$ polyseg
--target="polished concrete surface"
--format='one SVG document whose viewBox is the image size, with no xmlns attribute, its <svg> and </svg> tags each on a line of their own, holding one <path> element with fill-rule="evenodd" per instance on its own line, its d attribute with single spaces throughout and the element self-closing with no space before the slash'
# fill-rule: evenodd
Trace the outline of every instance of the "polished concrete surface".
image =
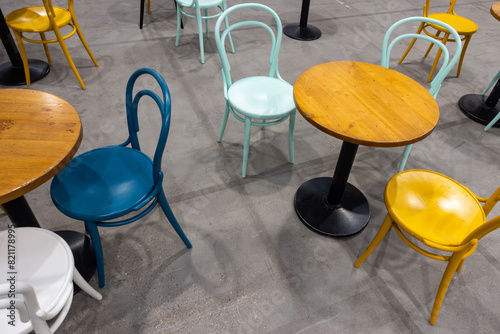
<svg viewBox="0 0 500 334">
<path fill-rule="evenodd" d="M 69 314 L 57 333 L 495 333 L 500 329 L 500 233 L 495 231 L 481 241 L 475 253 L 466 260 L 462 271 L 453 277 L 435 327 L 428 320 L 445 264 L 416 254 L 392 232 L 358 270 L 352 265 L 373 238 L 385 215 L 383 192 L 387 180 L 395 173 L 403 148 L 382 148 L 360 147 L 349 180 L 367 196 L 371 209 L 371 221 L 359 234 L 344 238 L 331 238 L 316 234 L 301 223 L 292 205 L 295 192 L 304 181 L 320 176 L 332 176 L 342 142 L 316 129 L 298 114 L 295 133 L 295 164 L 289 164 L 287 141 L 288 122 L 263 130 L 252 128 L 247 178 L 242 179 L 243 124 L 230 117 L 222 143 L 216 143 L 224 109 L 220 62 L 212 33 L 205 41 L 205 64 L 200 63 L 196 21 L 186 18 L 179 45 L 175 47 L 176 16 L 172 1 L 151 0 L 151 13 L 145 15 L 144 29 L 139 29 L 139 0 L 76 1 L 75 7 L 82 30 L 100 66 L 95 67 L 76 37 L 67 40 L 70 51 L 88 90 L 81 89 L 58 45 L 51 46 L 53 64 L 48 76 L 26 88 L 50 92 L 70 102 L 80 113 L 85 134 L 79 153 L 102 146 L 119 143 L 126 138 L 124 95 L 127 79 L 137 68 L 148 67 L 158 70 L 168 83 L 172 96 L 172 125 L 163 161 L 165 192 L 175 214 L 194 247 L 188 251 L 159 209 L 134 224 L 117 228 L 101 228 L 106 272 L 106 286 L 99 290 L 104 298 L 99 302 L 82 293 L 76 294 Z M 500 184 L 500 128 L 493 128 L 488 132 L 461 112 L 456 103 L 464 94 L 481 92 L 500 68 L 500 23 L 488 12 L 494 1 L 459 0 L 455 12 L 476 21 L 480 28 L 471 40 L 459 79 L 455 67 L 444 81 L 438 99 L 441 115 L 434 133 L 414 146 L 407 167 L 435 170 L 455 178 L 482 196 L 489 196 Z M 280 74 L 291 84 L 307 68 L 323 62 L 346 60 L 379 63 L 383 35 L 387 28 L 402 17 L 421 15 L 424 1 L 397 0 L 312 0 L 308 22 L 323 31 L 320 39 L 303 43 L 284 36 L 280 57 Z M 265 35 L 248 31 L 233 35 L 236 51 L 233 68 L 239 77 L 265 73 L 266 56 L 256 56 L 268 51 Z M 51 202 L 48 183 L 25 195 L 42 226 L 47 229 L 84 231 L 83 223 L 64 217 Z M 423 58 L 428 43 L 418 42 L 402 65 L 396 64 L 408 42 L 403 40 L 393 51 L 391 67 L 414 78 L 425 86 L 435 50 L 429 58 Z M 265 2 L 279 14 L 284 24 L 298 22 L 302 0 L 273 0 Z M 153 148 L 157 117 L 152 108 L 145 102 L 140 125 L 146 148 Z M 1 4 L 4 14 L 35 1 L 21 0 Z M 44 59 L 43 47 L 29 43 L 27 49 L 30 58 Z M 432 10 L 445 11 L 449 0 L 434 0 Z M 0 229 L 5 229 L 10 220 L 0 213 Z M 9 60 L 1 48 L 0 63 Z M 405 32 L 415 32 L 417 25 L 410 25 Z M 228 0 L 230 6 L 244 1 Z M 97 287 L 95 275 L 89 283 Z M 151 79 L 141 84 L 150 87 Z"/>
</svg>

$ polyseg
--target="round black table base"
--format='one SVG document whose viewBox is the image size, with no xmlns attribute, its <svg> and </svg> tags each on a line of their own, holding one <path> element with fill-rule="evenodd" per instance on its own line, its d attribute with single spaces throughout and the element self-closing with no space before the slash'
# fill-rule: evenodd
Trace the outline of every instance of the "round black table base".
<svg viewBox="0 0 500 334">
<path fill-rule="evenodd" d="M 318 39 L 321 35 L 321 31 L 317 28 L 311 25 L 309 25 L 302 27 L 298 24 L 289 24 L 284 27 L 283 33 L 288 36 L 294 39 L 304 41 L 309 41 Z"/>
<path fill-rule="evenodd" d="M 75 267 L 86 281 L 89 281 L 93 275 L 96 269 L 96 265 L 95 254 L 91 241 L 89 237 L 79 232 L 67 230 L 60 231 L 55 231 L 55 233 L 62 237 L 68 244 L 72 250 L 75 262 Z M 74 286 L 74 292 L 75 294 L 81 290 L 75 283 Z"/>
<path fill-rule="evenodd" d="M 347 182 L 341 204 L 338 206 L 333 206 L 327 203 L 327 195 L 330 189 L 332 178 L 328 177 L 321 177 L 319 178 L 311 179 L 300 186 L 295 195 L 295 208 L 298 215 L 304 224 L 317 232 L 331 236 L 348 236 L 356 233 L 362 230 L 368 223 L 370 216 L 370 211 L 368 202 L 365 196 L 355 187 Z"/>
<path fill-rule="evenodd" d="M 13 67 L 11 63 L 9 62 L 0 65 L 0 85 L 12 86 L 25 85 L 26 81 L 25 75 L 23 67 Z M 30 72 L 30 79 L 32 83 L 37 81 L 44 77 L 49 73 L 50 69 L 49 65 L 45 62 L 40 60 L 34 59 L 28 59 L 28 61 Z"/>
<path fill-rule="evenodd" d="M 498 105 L 494 107 L 489 107 L 483 102 L 487 100 L 487 97 L 479 94 L 468 94 L 461 97 L 458 103 L 461 110 L 465 115 L 475 121 L 485 125 L 489 124 L 494 117 L 500 112 L 500 108 Z M 493 127 L 500 127 L 500 120 L 493 125 Z"/>
</svg>

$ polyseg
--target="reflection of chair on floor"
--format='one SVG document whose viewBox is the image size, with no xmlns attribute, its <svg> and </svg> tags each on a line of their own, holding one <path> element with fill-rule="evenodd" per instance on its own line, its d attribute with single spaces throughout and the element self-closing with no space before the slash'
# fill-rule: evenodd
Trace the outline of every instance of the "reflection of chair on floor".
<svg viewBox="0 0 500 334">
<path fill-rule="evenodd" d="M 443 80 L 457 61 L 461 53 L 462 45 L 458 33 L 450 26 L 445 23 L 430 18 L 420 17 L 412 17 L 403 19 L 395 23 L 389 28 L 384 37 L 382 48 L 381 66 L 389 68 L 390 54 L 394 45 L 404 39 L 409 38 L 413 38 L 412 44 L 417 38 L 428 41 L 432 45 L 436 44 L 444 54 L 444 61 L 438 73 L 432 81 L 430 85 L 429 93 L 435 98 L 436 98 L 441 86 Z M 424 24 L 440 27 L 441 29 L 449 31 L 457 41 L 453 58 L 449 62 L 449 53 L 446 46 L 438 40 L 435 39 L 428 36 L 415 34 L 403 34 L 396 37 L 389 43 L 389 38 L 394 30 L 401 25 L 408 23 L 409 22 L 421 22 L 420 26 Z M 399 167 L 399 171 L 403 170 L 407 161 L 412 145 L 405 146 L 405 149 Z"/>
<path fill-rule="evenodd" d="M 93 298 L 101 300 L 102 296 L 96 291 L 83 279 L 74 266 L 73 255 L 69 246 L 61 237 L 50 231 L 40 228 L 22 227 L 0 232 L 0 244 L 6 247 L 0 258 L 0 266 L 7 279 L 7 283 L 0 284 L 0 333 L 4 334 L 15 333 L 28 333 L 33 330 L 38 334 L 53 333 L 61 324 L 69 311 L 73 297 L 73 281 Z M 8 280 L 12 271 L 16 272 L 14 279 Z M 49 328 L 48 320 L 53 320 Z M 8 321 L 13 321 L 14 326 L 10 325 Z M 13 268 L 11 261 L 16 262 Z M 13 246 L 7 249 L 7 245 Z"/>
<path fill-rule="evenodd" d="M 354 267 L 359 267 L 363 262 L 376 248 L 392 227 L 406 244 L 419 253 L 434 259 L 448 262 L 436 296 L 430 319 L 431 324 L 435 324 L 443 300 L 449 284 L 455 272 L 461 270 L 465 259 L 473 253 L 477 246 L 478 241 L 489 233 L 500 227 L 500 215 L 487 221 L 486 217 L 500 199 L 500 187 L 488 198 L 482 198 L 472 193 L 468 188 L 445 176 L 435 172 L 423 170 L 408 170 L 397 174 L 390 179 L 385 188 L 384 198 L 388 213 L 378 232 L 371 243 L 355 263 Z M 435 254 L 421 248 L 407 237 L 405 233 L 431 248 L 446 252 L 452 252 L 449 256 Z M 482 207 L 480 202 L 485 203 Z"/>
<path fill-rule="evenodd" d="M 215 31 L 216 44 L 222 64 L 222 73 L 226 106 L 218 139 L 219 143 L 223 136 L 230 112 L 237 119 L 245 124 L 242 178 L 246 177 L 251 127 L 253 125 L 262 127 L 278 124 L 289 118 L 289 148 L 290 162 L 294 163 L 293 140 L 296 109 L 293 100 L 293 87 L 281 78 L 278 69 L 278 58 L 282 35 L 282 26 L 278 15 L 269 7 L 259 4 L 241 4 L 232 7 L 225 11 L 217 21 Z M 271 39 L 270 62 L 270 68 L 268 76 L 254 76 L 241 79 L 233 83 L 230 72 L 231 68 L 224 44 L 225 38 L 236 28 L 251 26 L 264 28 L 270 35 Z M 269 13 L 276 23 L 276 34 L 270 26 L 263 22 L 257 21 L 241 21 L 231 25 L 221 32 L 221 24 L 230 13 L 247 8 L 259 9 Z"/>
<path fill-rule="evenodd" d="M 463 36 L 462 40 L 464 44 L 461 54 L 457 72 L 457 77 L 460 76 L 464 56 L 471 38 L 473 34 L 477 31 L 478 27 L 476 23 L 464 17 L 456 15 L 454 10 L 455 4 L 457 0 L 451 0 L 447 13 L 437 13 L 429 14 L 430 0 L 426 0 L 423 12 L 423 16 L 443 22 L 453 27 L 458 33 L 458 34 Z M 454 42 L 458 40 L 458 39 L 449 40 L 450 32 L 437 24 L 422 22 L 417 30 L 416 34 L 420 34 L 422 31 L 430 37 L 440 40 L 444 44 L 449 41 Z M 441 54 L 441 50 L 438 50 L 436 57 L 427 81 L 430 82 Z M 417 39 L 413 39 L 406 51 L 400 59 L 399 64 L 403 61 Z M 431 44 L 423 57 L 427 57 L 434 44 Z M 429 27 L 437 31 L 435 32 L 428 32 Z M 441 37 L 441 32 L 444 35 Z"/>
<path fill-rule="evenodd" d="M 71 218 L 85 221 L 85 227 L 91 238 L 95 252 L 100 288 L 105 285 L 103 254 L 98 227 L 114 227 L 131 223 L 145 216 L 159 203 L 161 208 L 179 236 L 189 249 L 191 244 L 180 227 L 167 201 L 162 187 L 163 173 L 161 169 L 161 162 L 170 127 L 171 98 L 168 88 L 164 80 L 156 71 L 149 69 L 140 69 L 133 74 L 128 82 L 126 90 L 126 108 L 129 136 L 123 144 L 95 149 L 74 158 L 53 180 L 51 186 L 51 194 L 53 201 L 59 210 Z M 149 96 L 157 103 L 161 116 L 161 129 L 153 160 L 141 151 L 138 135 L 139 130 L 138 105 L 142 96 Z M 161 97 L 147 89 L 140 90 L 133 96 L 134 85 L 137 78 L 147 73 L 157 80 L 162 92 Z M 135 214 L 122 220 L 115 220 L 135 212 Z"/>
<path fill-rule="evenodd" d="M 47 44 L 58 42 L 60 45 L 74 73 L 82 88 L 85 89 L 85 85 L 82 80 L 78 72 L 70 55 L 64 40 L 72 36 L 77 33 L 82 43 L 95 65 L 98 66 L 97 62 L 89 48 L 84 38 L 76 19 L 73 4 L 74 0 L 68 0 L 68 9 L 57 7 L 52 5 L 52 0 L 43 0 L 43 6 L 35 6 L 23 8 L 13 11 L 5 17 L 6 24 L 12 29 L 16 39 L 23 62 L 27 85 L 31 83 L 30 79 L 27 55 L 23 44 L 23 40 L 33 43 L 43 44 L 49 65 L 52 63 L 49 51 Z M 39 33 L 41 40 L 34 40 L 26 37 L 24 33 Z M 59 29 L 66 26 L 72 26 L 72 31 L 68 34 L 63 36 Z M 45 32 L 54 31 L 56 39 L 46 40 Z"/>
</svg>

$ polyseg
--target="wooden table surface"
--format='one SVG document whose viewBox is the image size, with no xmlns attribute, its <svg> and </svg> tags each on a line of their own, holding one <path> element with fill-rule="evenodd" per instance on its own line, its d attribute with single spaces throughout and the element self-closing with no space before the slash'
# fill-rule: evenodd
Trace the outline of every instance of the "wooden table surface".
<svg viewBox="0 0 500 334">
<path fill-rule="evenodd" d="M 82 139 L 82 131 L 80 118 L 77 112 L 69 103 L 54 95 L 38 91 L 21 89 L 6 89 L 0 91 L 0 204 L 13 200 L 36 188 L 51 178 L 68 163 L 77 151 Z"/>
<path fill-rule="evenodd" d="M 494 18 L 495 17 L 498 20 L 500 20 L 500 2 L 496 2 L 498 3 L 493 4 L 490 10 L 490 12 Z"/>
<path fill-rule="evenodd" d="M 335 137 L 354 144 L 370 146 L 385 147 L 405 146 L 417 142 L 430 134 L 437 124 L 439 117 L 439 109 L 435 100 L 430 94 L 427 89 L 412 79 L 396 71 L 372 64 L 348 61 L 341 61 L 322 64 L 312 67 L 301 74 L 294 84 L 294 98 L 297 109 L 307 121 L 322 131 Z"/>
</svg>

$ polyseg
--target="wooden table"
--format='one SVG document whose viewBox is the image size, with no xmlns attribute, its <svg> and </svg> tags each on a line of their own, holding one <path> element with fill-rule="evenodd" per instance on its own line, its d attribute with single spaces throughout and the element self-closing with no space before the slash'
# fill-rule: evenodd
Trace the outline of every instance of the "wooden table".
<svg viewBox="0 0 500 334">
<path fill-rule="evenodd" d="M 344 141 L 333 177 L 321 177 L 310 180 L 301 185 L 295 195 L 295 209 L 301 221 L 317 232 L 333 236 L 345 236 L 359 232 L 367 225 L 370 215 L 369 206 L 364 194 L 347 181 L 359 145 L 382 147 L 393 147 L 409 145 L 423 139 L 430 134 L 437 124 L 439 116 L 439 109 L 435 100 L 424 87 L 412 79 L 398 72 L 376 65 L 357 62 L 343 61 L 322 64 L 312 67 L 300 75 L 294 85 L 294 98 L 297 109 L 306 120 L 320 130 Z"/>
<path fill-rule="evenodd" d="M 483 95 L 486 91 L 481 94 L 466 94 L 459 99 L 459 107 L 464 114 L 476 122 L 483 124 L 489 124 L 500 112 L 500 106 L 497 105 L 500 98 L 500 78 L 499 78 L 488 97 Z M 493 17 L 500 21 L 500 2 L 493 4 L 490 11 Z M 500 127 L 500 121 L 498 121 L 491 126 L 495 127 Z"/>
<path fill-rule="evenodd" d="M 82 140 L 82 129 L 79 114 L 68 102 L 54 95 L 34 90 L 16 89 L 0 90 L 0 203 L 15 226 L 41 227 L 23 195 L 36 188 L 50 179 L 70 161 L 77 151 Z M 71 231 L 59 231 L 58 233 L 67 241 L 74 252 L 76 265 L 82 276 L 88 279 L 92 276 L 95 264 L 92 270 L 92 261 L 96 262 L 94 256 L 88 254 L 93 252 L 90 242 L 83 234 Z M 90 268 L 84 270 L 85 265 Z"/>
</svg>

